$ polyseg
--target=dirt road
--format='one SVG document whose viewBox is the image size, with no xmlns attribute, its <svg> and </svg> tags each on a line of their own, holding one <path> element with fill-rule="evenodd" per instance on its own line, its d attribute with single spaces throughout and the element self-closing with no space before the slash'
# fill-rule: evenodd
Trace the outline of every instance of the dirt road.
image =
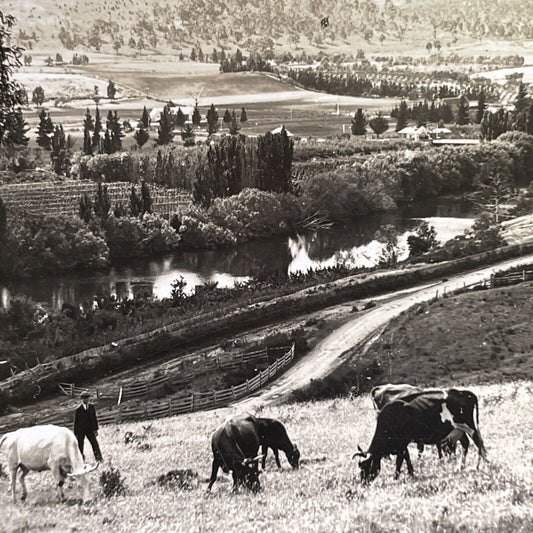
<svg viewBox="0 0 533 533">
<path fill-rule="evenodd" d="M 362 350 L 366 344 L 375 337 L 390 320 L 415 304 L 427 301 L 446 292 L 451 292 L 470 284 L 488 279 L 493 272 L 533 262 L 533 254 L 498 263 L 473 272 L 460 274 L 443 281 L 411 291 L 406 295 L 404 291 L 387 296 L 392 298 L 362 316 L 353 319 L 318 343 L 312 351 L 294 365 L 277 380 L 253 396 L 247 398 L 231 406 L 235 410 L 244 410 L 253 411 L 259 407 L 280 403 L 286 399 L 292 391 L 308 384 L 310 380 L 326 376 L 343 362 L 343 354 L 358 345 Z"/>
</svg>

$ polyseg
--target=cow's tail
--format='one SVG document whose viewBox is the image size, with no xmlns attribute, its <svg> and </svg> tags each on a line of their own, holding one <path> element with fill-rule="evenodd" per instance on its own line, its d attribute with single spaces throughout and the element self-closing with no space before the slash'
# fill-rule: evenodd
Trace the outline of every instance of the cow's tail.
<svg viewBox="0 0 533 533">
<path fill-rule="evenodd" d="M 1 438 L 0 439 L 0 448 L 1 450 L 3 444 L 7 439 L 8 435 L 7 433 Z"/>
<path fill-rule="evenodd" d="M 487 451 L 484 444 L 480 431 L 479 426 L 479 409 L 478 400 L 476 396 L 475 403 L 476 417 L 474 437 L 474 443 L 478 446 L 479 452 L 479 456 L 485 460 L 487 460 Z M 479 466 L 479 460 L 478 463 Z"/>
<path fill-rule="evenodd" d="M 477 397 L 476 398 L 475 404 L 476 414 L 476 428 L 478 432 L 479 430 L 479 409 Z"/>
</svg>

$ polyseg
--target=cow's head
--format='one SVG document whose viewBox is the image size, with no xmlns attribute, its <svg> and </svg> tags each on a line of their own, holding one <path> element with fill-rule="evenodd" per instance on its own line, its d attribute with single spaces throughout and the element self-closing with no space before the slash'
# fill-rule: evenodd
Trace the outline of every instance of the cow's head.
<svg viewBox="0 0 533 533">
<path fill-rule="evenodd" d="M 299 469 L 300 452 L 297 446 L 295 445 L 294 444 L 292 451 L 287 454 L 287 461 L 288 459 L 290 465 L 295 469 Z"/>
<path fill-rule="evenodd" d="M 258 455 L 257 457 L 251 458 L 245 458 L 242 462 L 239 469 L 239 477 L 242 484 L 251 491 L 255 493 L 260 490 L 259 471 L 258 465 L 260 460 L 262 459 L 263 455 Z"/>
<path fill-rule="evenodd" d="M 372 454 L 363 451 L 359 445 L 358 447 L 358 451 L 352 455 L 352 459 L 355 459 L 357 457 L 361 457 L 360 462 L 359 460 L 360 476 L 361 482 L 365 484 L 369 483 L 376 478 L 379 473 L 380 469 L 380 458 L 375 456 Z"/>
<path fill-rule="evenodd" d="M 67 476 L 71 478 L 75 478 L 79 481 L 83 491 L 83 500 L 87 502 L 90 498 L 90 492 L 89 481 L 86 475 L 98 468 L 99 462 L 94 465 L 85 464 L 81 470 L 67 474 Z"/>
</svg>

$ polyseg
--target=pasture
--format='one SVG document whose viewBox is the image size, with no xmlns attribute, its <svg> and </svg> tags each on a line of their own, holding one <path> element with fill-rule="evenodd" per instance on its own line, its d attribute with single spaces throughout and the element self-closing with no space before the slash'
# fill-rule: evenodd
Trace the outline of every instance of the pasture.
<svg viewBox="0 0 533 533">
<path fill-rule="evenodd" d="M 368 447 L 375 427 L 375 413 L 367 395 L 354 400 L 347 399 L 264 408 L 260 414 L 280 419 L 302 452 L 302 468 L 293 472 L 282 453 L 282 471 L 278 471 L 270 454 L 265 473 L 261 475 L 262 491 L 256 495 L 246 493 L 232 494 L 230 476 L 220 474 L 211 494 L 205 494 L 211 463 L 210 434 L 232 410 L 226 409 L 155 421 L 147 432 L 140 423 L 103 427 L 99 434 L 105 462 L 99 469 L 118 468 L 126 484 L 128 494 L 105 500 L 98 492 L 98 473 L 92 474 L 94 502 L 77 506 L 78 486 L 65 490 L 70 502 L 57 503 L 50 473 L 30 474 L 28 478 L 29 497 L 26 503 L 13 505 L 7 493 L 8 479 L 0 479 L 0 496 L 3 512 L 2 531 L 94 531 L 192 532 L 209 531 L 326 532 L 337 531 L 386 532 L 531 531 L 533 524 L 533 448 L 527 437 L 533 430 L 533 415 L 530 404 L 533 382 L 523 381 L 472 388 L 480 398 L 480 427 L 492 462 L 476 470 L 477 454 L 472 450 L 465 471 L 457 472 L 454 461 L 438 461 L 435 449 L 428 447 L 419 460 L 414 445 L 412 454 L 416 477 L 413 481 L 403 472 L 399 481 L 393 480 L 394 461 L 384 461 L 382 473 L 368 488 L 359 484 L 357 463 L 350 459 L 358 444 Z M 173 469 L 191 469 L 198 473 L 189 491 L 159 487 L 155 479 Z M 144 436 L 142 442 L 152 447 L 149 451 L 123 442 L 126 430 Z"/>
</svg>

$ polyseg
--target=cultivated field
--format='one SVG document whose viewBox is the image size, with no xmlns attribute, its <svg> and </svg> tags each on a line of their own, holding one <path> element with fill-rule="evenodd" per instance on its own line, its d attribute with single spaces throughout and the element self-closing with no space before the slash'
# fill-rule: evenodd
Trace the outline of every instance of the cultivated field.
<svg viewBox="0 0 533 533">
<path fill-rule="evenodd" d="M 533 384 L 526 381 L 474 388 L 480 399 L 480 427 L 488 449 L 491 463 L 476 471 L 477 454 L 473 451 L 463 472 L 456 472 L 454 463 L 438 461 L 434 448 L 427 448 L 420 460 L 412 450 L 416 478 L 412 480 L 404 473 L 399 481 L 393 481 L 393 461 L 384 461 L 382 473 L 370 487 L 363 487 L 358 480 L 357 464 L 349 459 L 358 445 L 368 446 L 375 427 L 375 413 L 367 396 L 354 400 L 339 400 L 270 408 L 260 414 L 281 419 L 302 452 L 302 468 L 293 472 L 282 457 L 283 471 L 277 471 L 271 456 L 262 478 L 263 491 L 258 494 L 231 494 L 230 478 L 221 473 L 211 495 L 205 493 L 211 458 L 209 439 L 214 428 L 230 413 L 228 409 L 156 421 L 146 433 L 140 423 L 103 427 L 100 439 L 105 458 L 102 471 L 112 465 L 120 470 L 128 489 L 127 495 L 106 501 L 98 495 L 98 474 L 92 474 L 95 502 L 82 506 L 57 503 L 50 473 L 28 475 L 29 497 L 27 503 L 12 505 L 7 494 L 7 479 L 0 480 L 0 490 L 3 513 L 3 531 L 93 531 L 194 532 L 206 531 L 321 532 L 343 531 L 388 532 L 530 531 L 533 527 L 533 449 L 527 436 L 533 432 L 533 413 L 529 406 Z M 181 491 L 160 487 L 153 483 L 158 476 L 171 470 L 188 468 L 198 473 L 191 490 Z M 124 433 L 129 430 L 146 437 L 143 441 L 153 447 L 148 452 L 123 444 Z M 66 493 L 77 498 L 78 488 L 73 488 Z"/>
</svg>

